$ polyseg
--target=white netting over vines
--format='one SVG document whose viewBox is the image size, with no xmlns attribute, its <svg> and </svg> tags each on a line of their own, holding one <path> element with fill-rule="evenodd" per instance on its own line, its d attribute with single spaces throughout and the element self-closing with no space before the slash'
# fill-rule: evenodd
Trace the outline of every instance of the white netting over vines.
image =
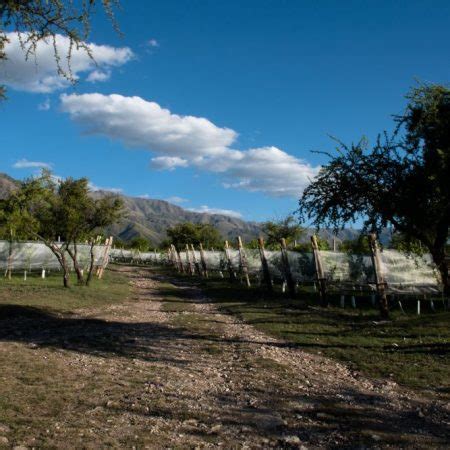
<svg viewBox="0 0 450 450">
<path fill-rule="evenodd" d="M 384 250 L 381 254 L 381 270 L 385 281 L 389 290 L 394 293 L 410 292 L 411 290 L 422 293 L 435 293 L 439 291 L 439 275 L 429 255 L 408 257 L 403 254 L 393 250 Z"/>
<path fill-rule="evenodd" d="M 60 265 L 56 257 L 46 245 L 40 242 L 18 242 L 0 241 L 0 269 L 4 270 L 8 269 L 15 270 L 29 270 L 27 271 L 46 269 L 59 269 Z M 88 268 L 90 264 L 90 246 L 86 244 L 77 244 L 77 257 L 80 267 L 84 269 Z M 94 247 L 94 260 L 96 265 L 101 265 L 103 262 L 103 258 L 105 250 L 105 246 L 99 245 Z M 67 260 L 70 264 L 72 260 L 68 254 L 66 256 Z"/>
<path fill-rule="evenodd" d="M 140 252 L 139 250 L 121 249 L 114 249 L 114 248 L 110 250 L 110 260 L 116 262 L 132 263 L 151 264 L 161 264 L 165 263 L 167 259 L 167 255 L 159 252 Z"/>
<path fill-rule="evenodd" d="M 382 268 L 382 274 L 388 293 L 404 293 L 415 294 L 440 292 L 439 276 L 429 256 L 417 257 L 409 256 L 394 250 L 385 250 L 380 253 Z M 371 255 L 355 254 L 322 250 L 318 251 L 327 284 L 335 289 L 362 289 L 375 290 L 375 274 Z M 313 253 L 287 251 L 290 272 L 295 282 L 300 283 L 314 283 L 317 279 L 315 261 Z M 271 278 L 276 281 L 281 281 L 286 279 L 287 274 L 281 251 L 271 251 L 266 250 L 265 254 Z M 207 271 L 225 273 L 228 269 L 228 259 L 225 251 L 203 251 Z M 262 274 L 262 264 L 259 250 L 251 249 L 244 249 L 245 259 L 249 274 L 261 278 Z M 241 270 L 241 258 L 238 250 L 229 249 L 228 253 L 233 271 L 237 273 Z M 179 252 L 184 267 L 188 269 L 186 252 Z M 195 251 L 197 262 L 201 265 L 201 252 Z M 190 260 L 194 263 L 191 251 Z"/>
</svg>

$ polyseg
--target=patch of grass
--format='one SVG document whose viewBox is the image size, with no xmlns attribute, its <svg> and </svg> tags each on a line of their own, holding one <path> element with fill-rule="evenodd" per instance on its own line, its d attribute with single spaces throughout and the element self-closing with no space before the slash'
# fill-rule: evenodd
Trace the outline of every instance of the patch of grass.
<svg viewBox="0 0 450 450">
<path fill-rule="evenodd" d="M 342 361 L 355 370 L 359 370 L 371 377 L 388 377 L 403 385 L 424 390 L 432 390 L 445 396 L 450 395 L 450 383 L 448 377 L 450 370 L 450 312 L 442 311 L 434 313 L 428 312 L 420 316 L 414 314 L 412 306 L 406 315 L 397 310 L 392 312 L 390 321 L 380 321 L 378 311 L 369 307 L 358 309 L 344 309 L 333 306 L 326 308 L 317 307 L 317 300 L 310 294 L 300 295 L 298 300 L 290 300 L 277 293 L 271 295 L 258 288 L 247 289 L 237 284 L 231 285 L 223 280 L 209 280 L 197 280 L 208 297 L 214 301 L 219 310 L 236 315 L 241 319 L 267 333 L 283 339 L 289 343 L 309 352 L 321 354 Z"/>
<path fill-rule="evenodd" d="M 93 308 L 125 300 L 130 292 L 130 283 L 126 275 L 112 269 L 105 271 L 103 279 L 99 280 L 94 277 L 89 287 L 76 285 L 76 278 L 73 273 L 70 288 L 64 288 L 62 284 L 62 276 L 56 272 L 43 279 L 36 276 L 30 276 L 25 282 L 22 276 L 13 276 L 11 280 L 0 278 L 0 306 L 5 305 L 30 306 L 61 312 L 70 312 L 79 308 Z"/>
</svg>

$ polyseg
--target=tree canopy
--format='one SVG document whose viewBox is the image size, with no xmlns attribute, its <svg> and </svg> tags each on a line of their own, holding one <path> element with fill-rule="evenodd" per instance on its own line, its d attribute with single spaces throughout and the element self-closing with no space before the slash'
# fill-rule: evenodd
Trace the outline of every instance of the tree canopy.
<svg viewBox="0 0 450 450">
<path fill-rule="evenodd" d="M 420 241 L 431 254 L 440 271 L 446 292 L 449 292 L 448 270 L 445 260 L 445 248 L 450 222 L 450 89 L 439 85 L 422 85 L 411 90 L 407 96 L 408 104 L 403 114 L 394 116 L 396 128 L 392 134 L 384 133 L 371 149 L 365 138 L 349 146 L 339 142 L 336 155 L 328 154 L 330 160 L 304 192 L 299 204 L 300 217 L 304 220 L 312 219 L 315 226 L 332 226 L 336 231 L 347 223 L 362 219 L 365 230 L 379 232 L 387 225 L 391 225 L 407 239 Z"/>
<path fill-rule="evenodd" d="M 167 229 L 168 244 L 173 244 L 178 250 L 182 250 L 188 244 L 199 245 L 201 242 L 205 248 L 218 247 L 223 247 L 223 239 L 218 230 L 209 224 L 195 224 L 188 222 L 179 224 Z"/>
<path fill-rule="evenodd" d="M 82 275 L 78 266 L 77 255 L 77 242 L 88 240 L 93 247 L 96 241 L 96 233 L 100 228 L 110 225 L 120 218 L 122 206 L 122 199 L 112 196 L 104 197 L 100 199 L 93 199 L 89 192 L 88 182 L 87 178 L 56 180 L 49 172 L 45 172 L 39 177 L 31 178 L 22 182 L 18 189 L 14 190 L 8 198 L 0 201 L 0 228 L 5 233 L 9 229 L 16 239 L 27 238 L 39 239 L 52 251 L 60 263 L 64 273 L 64 284 L 68 286 L 68 264 L 66 258 L 66 251 L 72 260 L 78 276 L 78 280 L 82 282 Z"/>
<path fill-rule="evenodd" d="M 265 222 L 262 227 L 262 230 L 266 236 L 266 248 L 274 248 L 278 249 L 280 245 L 280 240 L 284 238 L 287 244 L 294 244 L 294 241 L 298 240 L 305 232 L 303 228 L 298 224 L 294 216 L 290 215 L 285 218 L 277 220 Z"/>
</svg>

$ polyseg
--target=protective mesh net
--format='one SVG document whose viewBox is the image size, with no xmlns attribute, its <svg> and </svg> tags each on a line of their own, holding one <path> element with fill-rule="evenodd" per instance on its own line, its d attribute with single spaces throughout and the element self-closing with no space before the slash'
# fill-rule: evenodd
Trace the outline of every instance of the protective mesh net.
<svg viewBox="0 0 450 450">
<path fill-rule="evenodd" d="M 388 290 L 393 293 L 415 292 L 420 293 L 436 293 L 440 291 L 439 280 L 439 275 L 429 255 L 409 257 L 403 254 L 393 250 L 384 250 L 381 254 L 381 270 L 384 280 L 387 284 Z"/>
<path fill-rule="evenodd" d="M 382 266 L 381 270 L 388 293 L 403 293 L 411 294 L 434 293 L 440 292 L 439 276 L 429 255 L 421 257 L 412 257 L 394 250 L 385 250 L 380 253 Z M 375 290 L 375 273 L 371 255 L 327 251 L 318 251 L 327 285 L 333 289 L 366 289 L 370 291 Z M 317 280 L 314 253 L 287 251 L 287 255 L 290 271 L 295 283 L 313 283 Z M 265 254 L 271 278 L 276 281 L 282 281 L 286 279 L 286 270 L 281 251 L 271 251 L 266 250 Z M 228 269 L 228 261 L 225 251 L 204 251 L 204 258 L 207 270 L 225 273 Z M 262 277 L 262 265 L 259 250 L 244 249 L 245 259 L 249 274 L 256 277 Z M 239 250 L 229 249 L 228 253 L 233 270 L 237 273 L 241 270 L 241 261 Z M 180 256 L 184 266 L 189 269 L 185 252 L 180 252 Z M 195 251 L 197 262 L 201 264 L 201 252 Z M 192 252 L 190 252 L 191 263 L 193 264 Z"/>
<path fill-rule="evenodd" d="M 139 250 L 121 249 L 110 249 L 110 260 L 116 262 L 130 263 L 147 264 L 163 264 L 167 262 L 167 255 L 159 252 L 140 252 Z"/>
<path fill-rule="evenodd" d="M 14 271 L 21 270 L 29 270 L 27 271 L 46 269 L 59 269 L 60 265 L 56 257 L 52 252 L 45 244 L 38 242 L 18 242 L 0 241 L 0 268 L 4 270 L 9 268 Z M 86 244 L 77 244 L 77 257 L 79 265 L 83 269 L 87 269 L 90 264 L 90 246 Z M 105 250 L 105 246 L 99 245 L 94 247 L 94 262 L 97 266 L 103 264 L 103 258 Z M 66 258 L 70 265 L 72 261 L 67 253 Z"/>
</svg>

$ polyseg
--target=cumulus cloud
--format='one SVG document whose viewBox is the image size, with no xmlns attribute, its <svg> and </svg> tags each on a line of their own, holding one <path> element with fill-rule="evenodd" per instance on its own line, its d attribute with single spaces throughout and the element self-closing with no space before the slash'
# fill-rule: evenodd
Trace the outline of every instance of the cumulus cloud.
<svg viewBox="0 0 450 450">
<path fill-rule="evenodd" d="M 177 167 L 188 167 L 188 160 L 177 157 L 166 157 L 162 156 L 160 157 L 156 157 L 151 159 L 151 163 L 150 164 L 153 169 L 160 170 L 173 170 Z"/>
<path fill-rule="evenodd" d="M 180 204 L 188 202 L 188 200 L 184 198 L 177 196 L 172 196 L 167 198 L 164 200 L 170 203 Z"/>
<path fill-rule="evenodd" d="M 86 81 L 91 82 L 100 82 L 108 80 L 111 76 L 111 71 L 106 71 L 94 70 L 87 76 Z"/>
<path fill-rule="evenodd" d="M 0 84 L 4 84 L 16 90 L 41 93 L 47 93 L 66 88 L 70 85 L 69 81 L 59 73 L 54 51 L 53 42 L 49 39 L 38 41 L 34 54 L 27 55 L 28 45 L 26 44 L 27 34 L 20 34 L 9 32 L 7 35 L 9 42 L 6 43 L 5 48 L 7 59 L 0 61 Z M 88 46 L 94 59 L 90 58 L 86 50 L 82 48 L 73 48 L 70 63 L 71 72 L 74 79 L 80 79 L 83 74 L 87 77 L 87 81 L 104 81 L 109 78 L 111 68 L 123 65 L 133 57 L 133 52 L 127 47 L 117 48 L 105 45 L 97 45 L 89 42 Z M 70 42 L 68 38 L 61 35 L 56 35 L 56 47 L 60 60 L 60 65 L 64 72 L 69 73 L 67 55 L 69 54 Z M 25 44 L 23 49 L 20 41 Z"/>
<path fill-rule="evenodd" d="M 214 214 L 223 215 L 235 218 L 242 218 L 242 214 L 236 211 L 227 209 L 215 208 L 211 208 L 206 205 L 203 205 L 198 208 L 189 208 L 186 210 L 193 212 L 203 213 L 210 214 Z"/>
<path fill-rule="evenodd" d="M 103 187 L 101 187 L 91 182 L 89 182 L 88 186 L 91 191 L 105 191 L 117 194 L 119 194 L 123 192 L 123 189 L 119 188 Z"/>
<path fill-rule="evenodd" d="M 142 148 L 153 152 L 159 155 L 151 158 L 151 167 L 160 170 L 173 170 L 178 167 L 192 167 L 220 174 L 225 187 L 243 189 L 254 192 L 261 192 L 274 196 L 298 197 L 309 182 L 318 172 L 318 168 L 274 146 L 255 148 L 243 151 L 232 148 L 238 136 L 234 130 L 217 126 L 206 118 L 176 115 L 154 102 L 147 101 L 139 97 L 125 97 L 117 94 L 107 95 L 94 93 L 78 95 L 61 95 L 62 110 L 70 115 L 71 119 L 80 124 L 87 133 L 102 135 L 122 141 L 126 146 Z"/>
<path fill-rule="evenodd" d="M 91 94 L 63 94 L 61 98 L 62 110 L 70 114 L 71 118 L 82 125 L 87 133 L 100 134 L 115 139 L 120 139 L 126 146 L 143 148 L 166 156 L 179 157 L 169 162 L 157 159 L 156 164 L 166 165 L 170 169 L 170 164 L 181 165 L 180 159 L 190 160 L 223 154 L 227 146 L 235 140 L 236 134 L 233 130 L 218 127 L 205 118 L 172 114 L 168 109 L 161 108 L 157 103 L 147 101 L 139 97 L 126 97 L 118 94 L 106 95 L 95 93 Z"/>
<path fill-rule="evenodd" d="M 23 158 L 14 163 L 12 167 L 18 169 L 27 169 L 31 168 L 38 169 L 51 169 L 53 164 L 49 163 L 36 161 L 30 161 L 24 158 Z"/>
</svg>

